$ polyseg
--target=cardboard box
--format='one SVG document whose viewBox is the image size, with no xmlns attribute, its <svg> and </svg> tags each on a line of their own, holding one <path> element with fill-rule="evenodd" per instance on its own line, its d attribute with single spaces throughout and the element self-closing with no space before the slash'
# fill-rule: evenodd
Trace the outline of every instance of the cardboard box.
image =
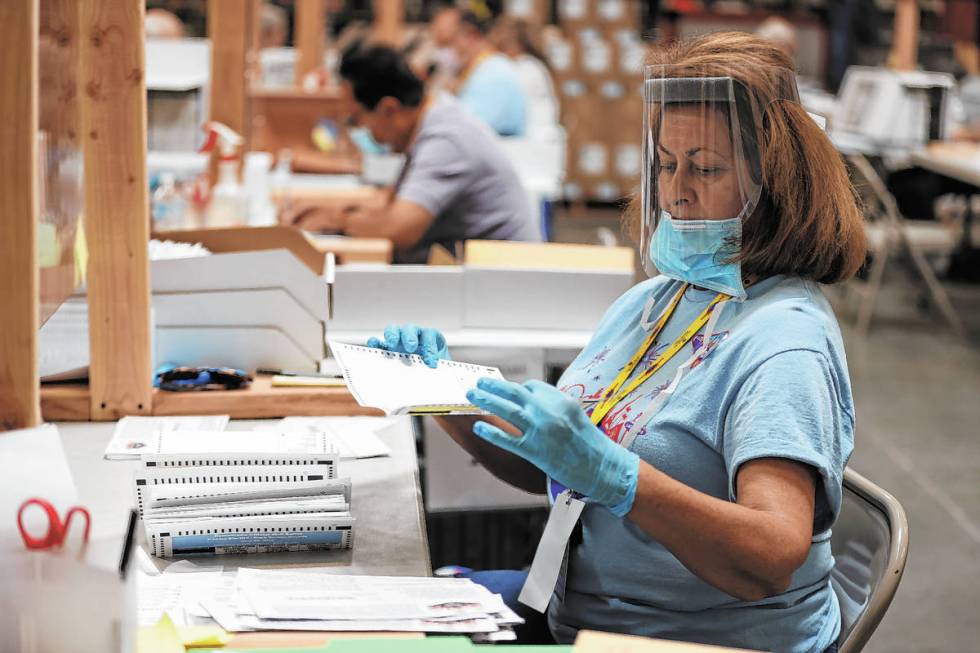
<svg viewBox="0 0 980 653">
<path fill-rule="evenodd" d="M 608 203 L 620 203 L 628 199 L 628 193 L 618 179 L 611 177 L 594 182 L 586 188 L 586 193 L 587 199 L 594 201 Z"/>
<path fill-rule="evenodd" d="M 612 128 L 608 132 L 612 141 L 618 143 L 633 142 L 640 145 L 643 137 L 643 113 L 644 109 L 642 97 L 627 94 L 609 106 L 609 115 L 615 116 L 611 122 Z"/>
<path fill-rule="evenodd" d="M 595 138 L 579 135 L 569 141 L 568 169 L 567 173 L 568 179 L 583 181 L 587 183 L 611 175 L 611 155 L 609 147 L 602 135 L 598 134 Z"/>
<path fill-rule="evenodd" d="M 153 238 L 178 242 L 200 243 L 212 252 L 217 253 L 286 249 L 316 274 L 324 274 L 327 254 L 333 254 L 338 263 L 359 262 L 391 262 L 393 244 L 387 239 L 364 239 L 344 237 L 320 237 L 311 235 L 294 227 L 281 225 L 266 227 L 242 227 L 154 232 Z"/>
<path fill-rule="evenodd" d="M 584 201 L 586 199 L 585 194 L 585 190 L 582 183 L 578 178 L 571 177 L 566 179 L 563 185 L 563 195 L 566 200 L 572 202 Z"/>
<path fill-rule="evenodd" d="M 577 64 L 575 54 L 575 48 L 573 42 L 566 38 L 554 38 L 546 43 L 544 47 L 544 54 L 547 59 L 553 74 L 556 78 L 567 75 L 572 75 L 578 72 L 576 68 Z"/>
<path fill-rule="evenodd" d="M 614 73 L 616 60 L 616 53 L 615 44 L 607 38 L 605 33 L 593 27 L 586 27 L 577 30 L 573 42 L 577 52 L 578 68 L 583 74 L 604 77 Z"/>
<path fill-rule="evenodd" d="M 565 130 L 569 140 L 573 140 L 582 134 L 588 134 L 594 129 L 596 124 L 601 123 L 597 110 L 598 106 L 596 102 L 592 84 L 581 77 L 558 78 L 557 85 L 560 103 L 561 123 Z"/>
<path fill-rule="evenodd" d="M 574 330 L 590 331 L 594 329 L 610 304 L 633 284 L 633 250 L 629 248 L 609 248 L 593 246 L 572 246 L 548 243 L 530 245 L 526 244 L 498 243 L 493 245 L 479 244 L 478 248 L 501 247 L 499 258 L 515 260 L 505 262 L 489 260 L 486 255 L 474 258 L 479 264 L 465 263 L 463 325 L 470 328 Z M 536 255 L 531 254 L 536 247 L 540 253 Z"/>
<path fill-rule="evenodd" d="M 458 330 L 462 325 L 463 267 L 454 265 L 427 266 L 423 265 L 387 265 L 351 264 L 337 267 L 334 284 L 334 311 L 328 327 L 333 331 L 381 331 L 392 322 L 421 324 L 445 331 Z"/>
<path fill-rule="evenodd" d="M 612 146 L 612 171 L 614 176 L 626 184 L 638 184 L 642 170 L 642 149 L 641 144 L 638 140 L 617 143 Z"/>
<path fill-rule="evenodd" d="M 592 11 L 591 11 L 594 0 L 557 0 L 556 5 L 557 18 L 560 25 L 572 27 L 578 25 L 589 25 L 593 18 Z"/>
<path fill-rule="evenodd" d="M 647 60 L 648 50 L 637 29 L 630 27 L 620 27 L 611 31 L 611 40 L 615 43 L 617 59 L 615 64 L 618 74 L 626 76 L 642 76 Z"/>
<path fill-rule="evenodd" d="M 515 18 L 539 24 L 545 24 L 551 22 L 551 0 L 506 0 L 504 4 L 504 13 Z"/>
<path fill-rule="evenodd" d="M 623 270 L 632 268 L 634 255 L 632 248 L 556 243 L 531 243 L 508 241 L 471 240 L 466 243 L 464 250 L 464 260 L 466 265 L 475 267 L 524 269 L 533 268 L 543 268 L 547 269 L 570 268 L 578 270 Z"/>
<path fill-rule="evenodd" d="M 589 3 L 592 7 L 592 16 L 596 23 L 606 29 L 616 26 L 632 27 L 638 30 L 640 22 L 639 7 L 640 3 L 633 0 L 594 0 Z"/>
</svg>

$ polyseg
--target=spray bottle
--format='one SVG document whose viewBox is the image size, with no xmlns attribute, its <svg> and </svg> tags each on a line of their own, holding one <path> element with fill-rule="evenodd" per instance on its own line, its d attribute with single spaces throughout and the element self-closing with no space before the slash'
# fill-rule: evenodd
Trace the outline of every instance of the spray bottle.
<svg viewBox="0 0 980 653">
<path fill-rule="evenodd" d="M 205 123 L 204 128 L 208 135 L 200 152 L 211 152 L 217 146 L 219 155 L 217 182 L 212 189 L 210 201 L 205 216 L 205 226 L 214 228 L 221 227 L 239 226 L 245 223 L 247 211 L 247 196 L 238 178 L 239 161 L 237 151 L 243 142 L 242 136 L 220 122 L 212 121 Z"/>
</svg>

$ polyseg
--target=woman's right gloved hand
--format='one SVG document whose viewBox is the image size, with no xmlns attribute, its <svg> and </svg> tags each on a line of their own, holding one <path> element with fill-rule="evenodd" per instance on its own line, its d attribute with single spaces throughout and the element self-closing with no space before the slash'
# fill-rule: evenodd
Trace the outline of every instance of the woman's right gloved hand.
<svg viewBox="0 0 980 653">
<path fill-rule="evenodd" d="M 370 338 L 366 346 L 394 352 L 420 355 L 428 367 L 435 368 L 441 359 L 449 360 L 450 356 L 445 338 L 442 333 L 435 329 L 419 327 L 414 325 L 393 325 L 385 327 L 383 340 L 375 337 Z"/>
</svg>

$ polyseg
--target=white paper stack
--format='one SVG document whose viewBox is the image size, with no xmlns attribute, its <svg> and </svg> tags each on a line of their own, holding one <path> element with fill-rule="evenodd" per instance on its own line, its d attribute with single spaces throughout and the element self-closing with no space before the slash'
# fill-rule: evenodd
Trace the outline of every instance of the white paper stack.
<svg viewBox="0 0 980 653">
<path fill-rule="evenodd" d="M 370 417 L 292 417 L 268 424 L 261 424 L 253 431 L 225 431 L 229 416 L 203 416 L 155 417 L 130 416 L 122 418 L 117 424 L 112 439 L 106 449 L 104 457 L 111 460 L 139 459 L 151 454 L 175 455 L 209 453 L 323 453 L 333 450 L 339 451 L 341 459 L 357 459 L 391 455 L 391 450 L 376 434 L 390 426 L 393 419 Z"/>
<path fill-rule="evenodd" d="M 145 454 L 134 476 L 135 503 L 144 523 L 149 551 L 156 556 L 254 553 L 351 548 L 353 541 L 353 519 L 350 512 L 351 486 L 349 479 L 337 479 L 338 452 L 330 448 L 326 453 L 260 452 L 188 454 Z M 276 437 L 274 433 L 258 434 Z"/>
<path fill-rule="evenodd" d="M 290 416 L 273 423 L 256 427 L 257 429 L 290 433 L 325 434 L 327 439 L 339 452 L 342 460 L 391 456 L 392 450 L 377 434 L 390 427 L 401 418 L 391 418 L 356 416 L 314 417 Z"/>
<path fill-rule="evenodd" d="M 117 422 L 113 435 L 104 453 L 105 460 L 138 460 L 142 453 L 157 450 L 162 434 L 192 431 L 222 431 L 229 421 L 229 415 L 215 415 L 213 416 L 175 416 L 171 417 L 133 416 L 124 417 Z"/>
<path fill-rule="evenodd" d="M 422 632 L 467 634 L 485 641 L 505 641 L 513 638 L 512 626 L 523 623 L 522 619 L 505 605 L 501 597 L 467 579 L 442 578 L 353 576 L 332 574 L 322 569 L 312 568 L 283 570 L 240 568 L 235 575 L 206 572 L 195 574 L 165 574 L 155 578 L 143 578 L 140 594 L 140 613 L 146 621 L 166 610 L 177 623 L 201 623 L 203 619 L 211 619 L 230 632 L 258 630 L 372 631 Z"/>
</svg>

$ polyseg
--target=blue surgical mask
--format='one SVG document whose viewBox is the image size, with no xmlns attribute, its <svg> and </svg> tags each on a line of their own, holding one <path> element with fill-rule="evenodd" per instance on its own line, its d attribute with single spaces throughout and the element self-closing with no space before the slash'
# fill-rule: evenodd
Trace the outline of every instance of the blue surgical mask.
<svg viewBox="0 0 980 653">
<path fill-rule="evenodd" d="M 348 127 L 348 133 L 351 139 L 358 148 L 364 154 L 385 154 L 390 153 L 390 146 L 378 143 L 373 137 L 369 129 L 362 127 Z"/>
<path fill-rule="evenodd" d="M 728 262 L 740 252 L 742 216 L 721 220 L 676 220 L 663 210 L 659 223 L 651 241 L 649 254 L 658 271 L 666 276 L 729 295 L 743 301 L 747 296 L 743 283 L 740 262 Z"/>
</svg>

